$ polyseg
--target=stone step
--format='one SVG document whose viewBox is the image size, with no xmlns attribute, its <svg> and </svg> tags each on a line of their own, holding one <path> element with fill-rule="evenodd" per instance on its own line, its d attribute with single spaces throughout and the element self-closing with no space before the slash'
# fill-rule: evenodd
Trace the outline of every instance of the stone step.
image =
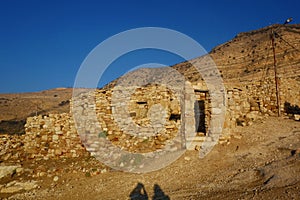
<svg viewBox="0 0 300 200">
<path fill-rule="evenodd" d="M 199 149 L 205 139 L 205 136 L 193 136 L 195 137 L 190 137 L 186 138 L 186 146 L 187 150 L 192 150 Z"/>
<path fill-rule="evenodd" d="M 190 142 L 187 142 L 186 145 L 186 149 L 189 150 L 194 150 L 198 148 L 200 148 L 200 146 L 201 146 L 203 142 L 199 141 L 194 141 Z"/>
<path fill-rule="evenodd" d="M 194 142 L 200 141 L 198 142 L 203 142 L 205 140 L 205 136 L 193 136 L 195 137 L 190 137 L 186 138 L 186 141 L 189 142 L 196 141 Z"/>
<path fill-rule="evenodd" d="M 210 142 L 212 146 L 213 145 L 214 145 L 218 143 L 219 142 L 215 142 L 218 140 L 211 137 L 199 136 L 195 136 L 193 137 L 186 138 L 186 146 L 187 150 L 193 150 L 198 149 L 202 146 L 203 146 L 204 143 L 203 143 L 205 140 L 205 144 L 208 145 Z"/>
</svg>

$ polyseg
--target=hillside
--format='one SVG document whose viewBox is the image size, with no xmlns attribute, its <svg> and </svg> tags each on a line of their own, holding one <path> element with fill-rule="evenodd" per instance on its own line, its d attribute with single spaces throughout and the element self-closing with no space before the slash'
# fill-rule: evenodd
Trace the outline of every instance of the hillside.
<svg viewBox="0 0 300 200">
<path fill-rule="evenodd" d="M 41 114 L 44 115 L 50 113 L 58 113 L 69 112 L 69 101 L 72 96 L 72 88 L 56 88 L 58 89 L 47 90 L 39 92 L 26 93 L 10 94 L 0 94 L 0 133 L 19 134 L 24 133 L 24 125 L 27 117 Z"/>
<path fill-rule="evenodd" d="M 274 25 L 262 28 L 261 29 L 238 34 L 231 40 L 214 48 L 208 55 L 197 58 L 190 61 L 177 64 L 171 67 L 175 69 L 185 76 L 188 81 L 195 82 L 202 78 L 192 65 L 195 63 L 199 63 L 205 65 L 206 57 L 210 55 L 222 75 L 223 80 L 225 84 L 229 84 L 234 86 L 238 86 L 242 84 L 246 84 L 255 80 L 262 81 L 267 78 L 274 77 L 274 65 L 273 50 L 271 36 L 272 30 L 275 30 L 277 34 L 275 40 L 275 51 L 277 63 L 278 77 L 288 78 L 292 78 L 300 82 L 300 24 L 293 25 Z M 137 72 L 136 80 L 132 80 L 132 85 L 139 81 L 139 77 L 143 77 L 143 69 L 141 69 L 139 75 Z M 112 88 L 118 80 L 118 79 L 105 86 L 105 88 Z"/>
</svg>

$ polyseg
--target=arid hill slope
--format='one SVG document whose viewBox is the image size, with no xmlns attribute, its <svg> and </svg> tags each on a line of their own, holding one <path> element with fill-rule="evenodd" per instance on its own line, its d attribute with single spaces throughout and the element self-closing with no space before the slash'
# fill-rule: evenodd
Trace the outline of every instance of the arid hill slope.
<svg viewBox="0 0 300 200">
<path fill-rule="evenodd" d="M 23 126 L 27 117 L 32 116 L 39 114 L 58 113 L 69 112 L 69 101 L 72 95 L 72 88 L 56 88 L 58 89 L 44 90 L 46 91 L 28 93 L 8 94 L 0 94 L 0 133 L 5 133 L 16 134 L 23 133 Z"/>
<path fill-rule="evenodd" d="M 172 67 L 185 76 L 188 81 L 195 82 L 201 79 L 199 72 L 193 67 L 193 63 L 200 63 L 200 66 L 206 62 L 207 56 L 211 57 L 222 75 L 224 83 L 236 86 L 242 84 L 246 84 L 254 80 L 262 80 L 268 77 L 274 77 L 274 57 L 271 36 L 273 30 L 277 33 L 274 42 L 277 68 L 278 72 L 278 77 L 291 78 L 295 79 L 300 82 L 300 24 L 296 24 L 292 25 L 273 25 L 256 30 L 239 34 L 229 41 L 214 48 L 208 55 L 197 58 L 190 61 L 177 64 Z M 140 69 L 140 75 L 136 72 L 136 79 L 132 80 L 132 84 L 139 82 L 139 77 L 143 77 L 144 69 Z M 114 86 L 118 79 L 106 85 L 106 88 L 110 88 Z"/>
</svg>

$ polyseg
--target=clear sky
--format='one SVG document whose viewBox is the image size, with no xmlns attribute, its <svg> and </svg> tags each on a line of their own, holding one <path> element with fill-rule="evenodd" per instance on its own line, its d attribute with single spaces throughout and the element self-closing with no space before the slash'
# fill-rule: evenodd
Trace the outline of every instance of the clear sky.
<svg viewBox="0 0 300 200">
<path fill-rule="evenodd" d="M 0 0 L 0 67 L 1 71 L 0 84 L 0 93 L 5 93 L 37 91 L 59 87 L 72 87 L 78 69 L 89 52 L 101 42 L 113 35 L 129 29 L 148 26 L 169 28 L 183 33 L 198 41 L 208 52 L 214 47 L 233 38 L 236 34 L 264 27 L 276 23 L 283 23 L 287 17 L 294 17 L 293 23 L 300 23 L 300 1 L 296 0 L 273 0 L 229 1 L 173 0 L 154 0 L 150 1 L 136 0 L 70 1 L 62 1 Z M 124 57 L 110 67 L 110 70 L 102 84 L 116 78 L 129 69 L 125 67 L 151 62 L 161 62 L 167 65 L 171 65 L 181 61 L 178 57 L 155 51 L 149 51 L 143 53 L 137 52 L 135 56 Z"/>
</svg>

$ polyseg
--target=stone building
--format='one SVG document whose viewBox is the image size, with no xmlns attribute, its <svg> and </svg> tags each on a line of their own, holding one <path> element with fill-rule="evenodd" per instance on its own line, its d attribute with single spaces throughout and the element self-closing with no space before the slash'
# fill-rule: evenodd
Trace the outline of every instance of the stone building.
<svg viewBox="0 0 300 200">
<path fill-rule="evenodd" d="M 150 69 L 142 69 L 115 81 L 103 88 L 84 92 L 76 93 L 72 102 L 72 109 L 70 113 L 29 118 L 26 125 L 26 133 L 25 137 L 27 141 L 39 138 L 34 144 L 25 144 L 25 148 L 28 153 L 37 156 L 78 156 L 84 154 L 84 148 L 96 155 L 102 145 L 107 141 L 124 150 L 136 153 L 147 153 L 165 148 L 169 151 L 174 151 L 187 148 L 200 150 L 204 146 L 218 141 L 222 143 L 227 142 L 235 133 L 236 127 L 250 125 L 254 121 L 270 115 L 276 116 L 279 108 L 283 115 L 292 116 L 299 113 L 300 99 L 300 25 L 273 25 L 259 30 L 240 34 L 230 41 L 213 49 L 208 55 L 175 65 L 170 68 L 180 73 L 180 78 L 170 78 L 169 72 L 166 80 L 160 71 L 157 76 L 146 77 Z M 277 71 L 279 87 L 276 89 L 274 73 L 274 48 L 277 61 Z M 277 31 L 279 36 L 275 41 L 275 47 L 270 41 L 270 34 L 272 29 Z M 224 82 L 214 87 L 215 76 L 220 76 Z M 211 61 L 207 64 L 209 59 L 213 60 L 219 71 L 210 70 Z M 196 66 L 205 67 L 199 70 Z M 105 147 L 100 151 L 105 152 Z M 276 95 L 279 94 L 279 102 Z"/>
</svg>

